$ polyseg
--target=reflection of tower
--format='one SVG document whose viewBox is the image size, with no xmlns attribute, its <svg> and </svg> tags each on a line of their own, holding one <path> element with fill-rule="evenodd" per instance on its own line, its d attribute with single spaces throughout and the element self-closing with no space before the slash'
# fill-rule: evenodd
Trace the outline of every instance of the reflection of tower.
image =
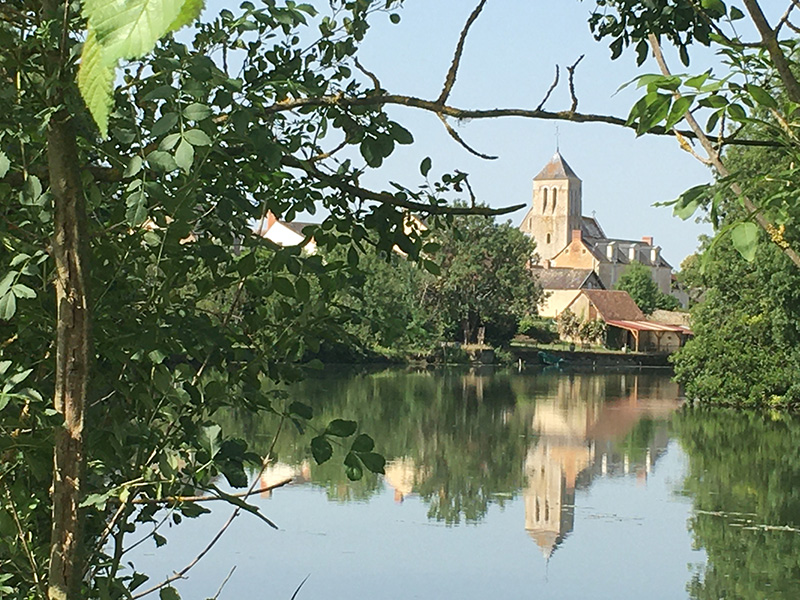
<svg viewBox="0 0 800 600">
<path fill-rule="evenodd" d="M 570 478 L 558 456 L 552 456 L 550 447 L 545 442 L 528 451 L 526 462 L 527 486 L 523 492 L 525 508 L 525 529 L 540 548 L 545 559 L 549 559 L 559 544 L 574 527 L 574 477 Z"/>
</svg>

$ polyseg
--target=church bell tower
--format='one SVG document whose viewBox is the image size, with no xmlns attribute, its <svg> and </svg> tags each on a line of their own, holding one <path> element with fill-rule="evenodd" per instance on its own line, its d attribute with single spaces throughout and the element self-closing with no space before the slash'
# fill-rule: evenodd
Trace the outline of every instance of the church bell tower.
<svg viewBox="0 0 800 600">
<path fill-rule="evenodd" d="M 533 180 L 533 197 L 531 207 L 520 225 L 520 230 L 534 238 L 536 242 L 536 251 L 542 261 L 551 259 L 569 243 L 572 230 L 581 229 L 582 219 L 582 182 L 558 151 Z"/>
</svg>

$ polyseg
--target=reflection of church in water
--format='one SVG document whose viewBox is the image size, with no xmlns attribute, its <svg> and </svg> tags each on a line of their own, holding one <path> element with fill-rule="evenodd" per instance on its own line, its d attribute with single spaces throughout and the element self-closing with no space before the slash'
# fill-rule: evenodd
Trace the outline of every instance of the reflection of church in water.
<svg viewBox="0 0 800 600">
<path fill-rule="evenodd" d="M 644 484 L 659 457 L 664 453 L 668 441 L 665 420 L 677 407 L 678 386 L 670 383 L 653 388 L 639 389 L 640 379 L 638 375 L 621 375 L 611 380 L 620 386 L 618 392 L 608 389 L 609 379 L 587 377 L 559 378 L 557 386 L 547 396 L 537 398 L 533 420 L 534 429 L 538 434 L 538 442 L 529 449 L 525 463 L 527 483 L 523 491 L 525 510 L 525 529 L 547 560 L 574 528 L 576 489 L 587 488 L 596 477 L 635 475 Z M 620 443 L 649 420 L 664 423 L 629 448 Z M 606 389 L 591 389 L 599 385 Z"/>
</svg>

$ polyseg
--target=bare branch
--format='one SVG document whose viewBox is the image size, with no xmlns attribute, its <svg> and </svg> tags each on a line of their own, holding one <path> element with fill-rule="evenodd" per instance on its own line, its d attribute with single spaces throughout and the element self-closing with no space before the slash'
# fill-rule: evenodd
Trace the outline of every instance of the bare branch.
<svg viewBox="0 0 800 600">
<path fill-rule="evenodd" d="M 327 152 L 324 152 L 308 159 L 311 162 L 317 162 L 331 157 L 340 151 L 348 145 L 348 141 L 345 137 L 345 139 L 333 149 Z"/>
<path fill-rule="evenodd" d="M 555 78 L 547 92 L 541 102 L 537 107 L 536 110 L 542 110 L 545 104 L 554 90 L 557 86 L 559 82 L 560 74 L 559 66 L 557 64 L 555 67 Z"/>
<path fill-rule="evenodd" d="M 437 115 L 445 127 L 449 135 L 458 143 L 470 153 L 480 158 L 488 160 L 494 160 L 498 158 L 498 156 L 488 155 L 481 153 L 469 146 L 451 126 L 443 115 L 437 113 Z"/>
<path fill-rule="evenodd" d="M 446 214 L 456 215 L 465 214 L 500 215 L 507 214 L 525 208 L 526 204 L 521 204 L 497 209 L 485 207 L 466 208 L 424 203 L 406 200 L 395 196 L 387 192 L 376 192 L 359 187 L 343 180 L 338 176 L 326 174 L 307 161 L 301 161 L 294 157 L 284 156 L 281 162 L 285 166 L 302 170 L 310 176 L 327 185 L 359 199 L 377 202 L 424 213 L 441 215 Z"/>
<path fill-rule="evenodd" d="M 371 79 L 374 87 L 375 91 L 382 91 L 382 86 L 377 76 L 372 72 L 366 69 L 360 62 L 358 58 L 354 58 L 354 63 L 357 68 L 364 74 Z"/>
<path fill-rule="evenodd" d="M 581 55 L 575 62 L 573 65 L 567 67 L 569 74 L 569 89 L 572 100 L 571 108 L 569 112 L 574 114 L 577 109 L 578 103 L 578 99 L 575 92 L 574 81 L 574 72 L 578 65 L 583 59 L 585 55 Z"/>
<path fill-rule="evenodd" d="M 800 1 L 796 0 L 792 0 L 791 4 L 787 8 L 784 14 L 781 18 L 779 22 L 774 31 L 776 36 L 778 35 L 783 25 L 786 25 L 795 30 L 794 26 L 789 22 L 789 18 L 791 13 L 793 9 L 800 5 Z"/>
<path fill-rule="evenodd" d="M 709 160 L 721 177 L 726 177 L 731 174 L 724 164 L 719 153 L 694 117 L 690 112 L 686 112 L 684 118 L 700 142 L 708 156 Z M 731 186 L 731 190 L 740 197 L 746 209 L 761 228 L 768 233 L 775 228 L 764 216 L 757 206 L 747 197 L 739 184 L 734 182 Z M 651 33 L 648 38 L 655 57 L 663 75 L 670 76 L 670 71 L 663 56 L 660 45 L 656 36 Z M 800 255 L 789 246 L 778 244 L 781 249 L 792 261 L 796 266 L 800 267 Z M 674 96 L 679 98 L 680 94 L 675 91 Z M 744 0 L 747 5 L 752 0 Z"/>
<path fill-rule="evenodd" d="M 443 88 L 436 102 L 438 104 L 444 104 L 449 96 L 455 82 L 466 38 L 469 30 L 480 14 L 487 0 L 480 0 L 479 4 L 475 8 L 470 15 L 464 27 L 461 32 L 451 65 L 445 80 Z"/>
</svg>

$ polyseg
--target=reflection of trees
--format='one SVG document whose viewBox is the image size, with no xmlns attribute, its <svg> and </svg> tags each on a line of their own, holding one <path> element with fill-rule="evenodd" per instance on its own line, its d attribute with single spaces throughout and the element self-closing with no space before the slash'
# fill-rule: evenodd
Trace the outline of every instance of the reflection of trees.
<svg viewBox="0 0 800 600">
<path fill-rule="evenodd" d="M 689 590 L 692 598 L 797 598 L 800 584 L 800 500 L 800 419 L 786 416 L 774 420 L 763 415 L 724 411 L 686 410 L 675 419 L 675 429 L 690 460 L 684 491 L 693 498 L 695 513 L 689 523 L 696 545 L 705 549 L 709 563 L 690 581 Z"/>
<path fill-rule="evenodd" d="M 394 488 L 397 501 L 413 491 L 427 503 L 430 517 L 449 523 L 481 520 L 491 503 L 501 504 L 522 492 L 526 503 L 526 528 L 547 554 L 572 528 L 571 507 L 576 486 L 589 485 L 593 477 L 627 473 L 629 468 L 646 473 L 666 444 L 665 426 L 656 427 L 674 408 L 678 388 L 663 375 L 591 373 L 516 374 L 467 370 L 405 371 L 395 369 L 377 372 L 322 372 L 291 389 L 291 398 L 314 406 L 314 423 L 321 427 L 333 418 L 351 419 L 376 440 L 378 450 L 388 459 L 385 483 Z M 310 482 L 326 489 L 330 500 L 366 499 L 381 490 L 381 478 L 367 474 L 361 482 L 348 482 L 341 464 L 344 450 L 323 466 L 314 464 L 308 449 L 310 436 L 288 428 L 277 443 L 278 460 L 292 466 L 311 461 Z M 256 451 L 266 452 L 277 421 L 272 416 L 233 415 L 229 426 L 238 429 Z"/>
<path fill-rule="evenodd" d="M 359 423 L 359 429 L 376 439 L 377 448 L 389 461 L 400 459 L 417 470 L 414 489 L 429 505 L 429 516 L 450 523 L 480 520 L 492 502 L 501 503 L 519 490 L 523 482 L 523 465 L 528 443 L 529 421 L 515 408 L 515 399 L 509 383 L 510 375 L 461 370 L 411 372 L 388 370 L 344 377 L 339 373 L 323 373 L 296 386 L 292 391 L 292 398 L 313 405 L 315 413 L 314 422 L 322 424 L 334 418 L 352 419 Z M 329 463 L 312 467 L 312 483 L 326 487 L 330 498 L 341 500 L 367 498 L 380 489 L 379 479 L 368 475 L 361 482 L 351 483 L 345 478 L 341 463 L 335 456 Z M 257 451 L 265 451 L 275 424 L 274 417 L 252 417 L 242 414 L 231 417 L 237 422 L 230 424 L 244 432 Z M 276 446 L 281 461 L 295 464 L 310 458 L 308 437 L 287 429 Z"/>
</svg>

